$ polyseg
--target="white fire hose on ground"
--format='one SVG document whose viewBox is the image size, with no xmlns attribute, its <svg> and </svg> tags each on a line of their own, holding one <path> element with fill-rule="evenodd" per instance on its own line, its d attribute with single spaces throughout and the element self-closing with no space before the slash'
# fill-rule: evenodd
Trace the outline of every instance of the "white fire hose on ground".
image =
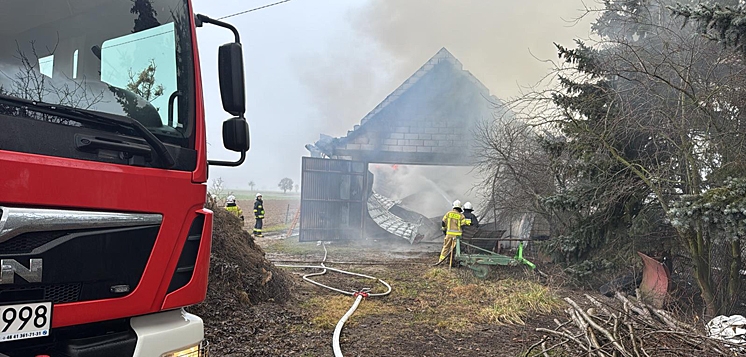
<svg viewBox="0 0 746 357">
<path fill-rule="evenodd" d="M 340 342 L 341 330 L 348 319 L 355 311 L 364 297 L 376 297 L 385 296 L 391 293 L 392 289 L 390 285 L 384 281 L 375 277 L 334 268 L 326 267 L 324 264 L 327 258 L 328 252 L 326 246 L 322 244 L 324 251 L 324 257 L 319 266 L 311 265 L 290 265 L 276 264 L 277 267 L 313 269 L 322 269 L 322 272 L 306 274 L 302 277 L 305 281 L 324 288 L 343 294 L 352 296 L 356 298 L 353 304 L 344 316 L 340 319 L 335 328 L 333 336 L 333 349 L 335 357 L 344 357 L 341 351 Z M 327 271 L 331 271 L 367 279 L 375 280 L 384 285 L 388 291 L 381 293 L 369 293 L 370 289 L 362 289 L 359 291 L 348 291 L 332 287 L 318 282 L 308 277 L 325 275 Z"/>
</svg>

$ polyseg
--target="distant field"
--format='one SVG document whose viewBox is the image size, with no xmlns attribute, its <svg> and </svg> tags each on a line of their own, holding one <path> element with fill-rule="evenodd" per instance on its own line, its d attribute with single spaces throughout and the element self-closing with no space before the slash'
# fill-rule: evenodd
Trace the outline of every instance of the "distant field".
<svg viewBox="0 0 746 357">
<path fill-rule="evenodd" d="M 287 229 L 295 214 L 298 210 L 300 205 L 300 195 L 290 195 L 292 194 L 283 195 L 281 192 L 276 195 L 268 195 L 262 192 L 264 201 L 265 213 L 265 218 L 263 223 L 265 233 L 279 232 Z M 244 212 L 246 229 L 250 232 L 255 222 L 253 212 L 254 195 L 252 195 L 248 191 L 246 195 L 242 195 L 234 191 L 237 198 L 237 203 Z"/>
<path fill-rule="evenodd" d="M 290 192 L 285 194 L 280 191 L 260 191 L 238 190 L 225 189 L 224 191 L 226 196 L 229 192 L 233 192 L 237 199 L 241 200 L 254 199 L 257 192 L 262 193 L 264 200 L 294 200 L 300 198 L 300 193 Z"/>
</svg>

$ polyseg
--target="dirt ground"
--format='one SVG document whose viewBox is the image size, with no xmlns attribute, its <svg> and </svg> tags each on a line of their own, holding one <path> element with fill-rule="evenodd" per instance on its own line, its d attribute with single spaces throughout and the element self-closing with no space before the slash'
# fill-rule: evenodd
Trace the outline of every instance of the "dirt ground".
<svg viewBox="0 0 746 357">
<path fill-rule="evenodd" d="M 405 242 L 371 242 L 360 244 L 332 243 L 328 245 L 327 266 L 373 275 L 391 284 L 393 291 L 389 296 L 366 298 L 345 326 L 341 340 L 342 352 L 347 356 L 517 356 L 542 337 L 534 329 L 539 326 L 550 326 L 553 316 L 561 316 L 560 291 L 548 287 L 532 273 L 521 267 L 497 267 L 485 281 L 475 279 L 468 270 L 433 266 L 440 247 L 434 244 L 411 246 Z M 292 288 L 286 303 L 265 302 L 252 305 L 221 306 L 221 313 L 205 318 L 212 353 L 222 356 L 331 356 L 333 330 L 338 320 L 352 305 L 354 298 L 333 292 L 302 281 L 301 276 L 317 270 L 282 268 L 291 274 Z M 265 258 L 277 264 L 318 264 L 324 256 L 323 247 L 314 243 L 297 243 L 297 236 L 287 239 L 280 234 L 257 239 L 256 243 L 266 252 Z M 385 289 L 381 284 L 336 273 L 329 273 L 316 279 L 321 283 L 344 289 L 356 290 L 367 287 L 378 293 Z"/>
<path fill-rule="evenodd" d="M 537 264 L 536 271 L 524 267 L 493 266 L 486 279 L 476 279 L 468 268 L 433 267 L 441 248 L 438 242 L 422 242 L 412 245 L 402 240 L 368 240 L 351 242 L 299 243 L 297 235 L 286 239 L 284 228 L 257 239 L 247 232 L 247 225 L 220 207 L 209 206 L 215 211 L 209 285 L 205 301 L 187 309 L 203 318 L 206 338 L 213 356 L 331 356 L 333 328 L 353 303 L 354 298 L 304 282 L 302 276 L 320 270 L 288 268 L 280 265 L 319 265 L 327 251 L 326 266 L 374 276 L 392 285 L 391 295 L 365 298 L 342 331 L 341 346 L 344 356 L 547 356 L 540 352 L 544 334 L 536 331 L 538 327 L 567 329 L 568 319 L 566 298 L 572 298 L 580 310 L 593 315 L 598 323 L 609 323 L 609 317 L 595 316 L 595 310 L 624 312 L 621 304 L 594 291 L 580 290 L 570 283 L 560 267 L 543 262 L 530 246 L 525 252 L 525 257 Z M 646 332 L 646 345 L 668 356 L 688 355 L 713 356 L 702 351 L 712 343 L 694 343 L 688 337 L 701 338 L 702 331 L 682 337 L 668 325 L 658 325 L 651 335 Z M 385 291 L 384 285 L 374 280 L 331 272 L 313 279 L 323 284 L 348 291 L 370 288 L 373 294 Z M 548 354 L 554 357 L 578 355 L 579 347 L 564 346 L 562 350 L 554 349 Z M 685 308 L 677 316 L 694 325 L 701 325 L 701 320 L 688 318 Z M 286 205 L 292 203 L 281 200 L 267 201 L 268 210 Z M 571 340 L 558 341 L 557 347 Z"/>
</svg>

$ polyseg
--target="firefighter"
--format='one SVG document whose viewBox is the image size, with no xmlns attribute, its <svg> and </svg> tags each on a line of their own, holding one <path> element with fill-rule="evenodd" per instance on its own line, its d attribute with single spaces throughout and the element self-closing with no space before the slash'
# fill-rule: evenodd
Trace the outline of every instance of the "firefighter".
<svg viewBox="0 0 746 357">
<path fill-rule="evenodd" d="M 455 200 L 452 205 L 453 209 L 445 214 L 442 220 L 442 225 L 445 235 L 443 247 L 440 254 L 439 263 L 440 263 L 450 256 L 455 244 L 455 238 L 462 235 L 462 226 L 471 224 L 469 220 L 465 218 L 462 212 L 461 203 L 459 200 Z"/>
<path fill-rule="evenodd" d="M 463 206 L 464 213 L 465 218 L 470 220 L 471 224 L 470 225 L 476 228 L 478 228 L 479 224 L 477 216 L 473 213 L 473 207 L 471 203 L 472 202 L 466 202 Z"/>
<path fill-rule="evenodd" d="M 242 223 L 244 221 L 244 217 L 242 211 L 238 205 L 237 207 L 235 196 L 231 195 L 229 195 L 226 200 L 226 210 L 241 219 Z"/>
<path fill-rule="evenodd" d="M 256 221 L 255 226 L 253 231 L 255 236 L 262 237 L 262 229 L 265 212 L 263 205 L 263 202 L 261 193 L 256 193 L 256 200 L 254 203 L 254 213 Z"/>
</svg>

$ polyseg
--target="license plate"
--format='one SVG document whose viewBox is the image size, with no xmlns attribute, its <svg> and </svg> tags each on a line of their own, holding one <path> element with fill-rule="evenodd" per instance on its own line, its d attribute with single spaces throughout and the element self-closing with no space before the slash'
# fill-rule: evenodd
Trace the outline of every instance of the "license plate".
<svg viewBox="0 0 746 357">
<path fill-rule="evenodd" d="M 49 336 L 50 332 L 52 313 L 52 302 L 45 302 L 43 303 L 32 303 L 0 306 L 0 342 L 5 342 L 33 338 Z"/>
</svg>

